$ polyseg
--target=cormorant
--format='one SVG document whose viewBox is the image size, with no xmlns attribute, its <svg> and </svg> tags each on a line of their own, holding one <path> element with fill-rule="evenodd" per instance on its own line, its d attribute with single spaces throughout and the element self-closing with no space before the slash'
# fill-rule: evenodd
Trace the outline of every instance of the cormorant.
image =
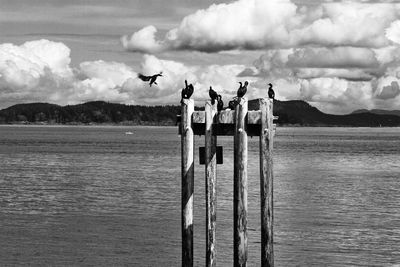
<svg viewBox="0 0 400 267">
<path fill-rule="evenodd" d="M 233 100 L 229 101 L 228 106 L 231 110 L 235 110 L 235 108 L 238 104 L 236 96 Z"/>
<path fill-rule="evenodd" d="M 156 79 L 160 76 L 163 76 L 161 71 L 159 74 L 157 74 L 150 76 L 146 76 L 140 73 L 138 74 L 138 78 L 142 80 L 143 81 L 150 81 L 149 85 L 150 85 L 151 88 L 152 84 L 156 84 L 157 85 Z"/>
<path fill-rule="evenodd" d="M 223 110 L 223 106 L 224 104 L 222 100 L 222 96 L 219 94 L 218 93 L 217 99 L 218 103 L 217 101 L 217 110 L 219 111 Z"/>
<path fill-rule="evenodd" d="M 209 94 L 209 95 L 211 99 L 211 104 L 213 105 L 215 104 L 215 100 L 217 100 L 218 96 L 217 92 L 213 90 L 211 86 L 210 85 Z"/>
<path fill-rule="evenodd" d="M 241 82 L 239 82 L 240 86 L 237 92 L 237 97 L 241 98 L 245 95 L 247 91 L 247 87 L 248 83 L 246 80 L 244 84 L 243 87 Z"/>
<path fill-rule="evenodd" d="M 186 88 L 182 89 L 181 94 L 182 99 L 189 99 L 192 95 L 194 91 L 194 88 L 192 84 L 189 84 L 189 86 L 186 79 L 185 81 L 185 87 Z"/>
<path fill-rule="evenodd" d="M 268 95 L 270 99 L 271 98 L 274 99 L 275 95 L 275 93 L 273 89 L 272 88 L 273 85 L 271 83 L 267 84 L 269 85 Z"/>
</svg>

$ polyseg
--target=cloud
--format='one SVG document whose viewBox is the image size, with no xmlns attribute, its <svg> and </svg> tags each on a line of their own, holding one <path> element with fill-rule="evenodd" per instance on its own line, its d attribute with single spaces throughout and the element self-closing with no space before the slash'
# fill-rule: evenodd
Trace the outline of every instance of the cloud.
<svg viewBox="0 0 400 267">
<path fill-rule="evenodd" d="M 378 66 L 379 64 L 374 52 L 370 49 L 366 48 L 346 47 L 322 48 L 314 48 L 310 47 L 310 48 L 295 49 L 293 53 L 289 55 L 287 64 L 289 67 L 306 68 L 373 68 Z"/>
<path fill-rule="evenodd" d="M 336 78 L 314 78 L 316 79 L 305 80 L 301 80 L 300 98 L 307 101 L 321 110 L 328 113 L 337 114 L 344 114 L 349 113 L 357 109 L 366 108 L 374 108 L 373 93 L 370 82 L 353 82 Z"/>
<path fill-rule="evenodd" d="M 201 102 L 208 98 L 208 89 L 211 84 L 227 100 L 234 95 L 238 86 L 237 82 L 243 79 L 236 76 L 245 69 L 244 65 L 233 64 L 229 65 L 189 66 L 182 63 L 170 60 L 163 60 L 151 55 L 143 55 L 139 71 L 145 75 L 149 75 L 163 71 L 163 76 L 157 80 L 158 86 L 149 87 L 148 83 L 144 82 L 137 78 L 138 72 L 131 67 L 123 63 L 99 60 L 81 62 L 77 68 L 70 67 L 70 49 L 62 43 L 45 40 L 39 40 L 26 43 L 19 46 L 12 44 L 0 44 L 0 106 L 3 108 L 13 104 L 31 102 L 50 102 L 60 104 L 72 104 L 95 100 L 101 100 L 131 104 L 178 104 L 180 99 L 180 91 L 183 87 L 185 79 L 194 84 L 195 88 L 194 99 Z"/>
<path fill-rule="evenodd" d="M 269 50 L 254 62 L 254 67 L 248 67 L 239 76 L 249 75 L 254 78 L 258 78 L 257 86 L 262 87 L 262 80 L 273 83 L 279 100 L 301 99 L 307 101 L 324 111 L 341 114 L 350 112 L 355 109 L 381 107 L 385 106 L 394 109 L 399 108 L 400 103 L 396 86 L 400 77 L 400 62 L 398 54 L 399 47 L 389 47 L 377 49 L 346 47 L 335 47 L 327 48 L 305 47 L 307 48 L 283 49 Z"/>
<path fill-rule="evenodd" d="M 123 63 L 99 60 L 82 62 L 76 68 L 70 67 L 70 49 L 62 43 L 45 40 L 37 40 L 20 45 L 6 44 L 0 45 L 0 107 L 4 108 L 13 104 L 31 102 L 49 102 L 63 105 L 98 100 L 130 104 L 152 105 L 159 104 L 178 104 L 180 99 L 180 91 L 183 87 L 185 78 L 195 86 L 194 97 L 197 105 L 201 105 L 209 98 L 208 90 L 211 85 L 222 96 L 226 104 L 236 93 L 239 81 L 249 81 L 249 89 L 247 95 L 249 99 L 259 98 L 267 95 L 267 84 L 272 81 L 278 100 L 303 99 L 318 107 L 323 111 L 342 114 L 361 108 L 385 107 L 395 109 L 399 107 L 400 97 L 398 60 L 394 58 L 389 60 L 391 54 L 396 54 L 397 49 L 371 50 L 374 51 L 338 49 L 309 51 L 307 47 L 300 51 L 296 49 L 270 50 L 259 58 L 252 67 L 240 64 L 216 65 L 189 65 L 178 61 L 161 59 L 153 55 L 144 54 L 139 65 L 136 69 Z M 157 86 L 149 87 L 148 83 L 144 82 L 137 78 L 138 71 L 148 76 L 158 72 L 163 71 L 163 77 L 159 77 Z M 350 51 L 355 53 L 346 60 L 354 68 L 344 69 L 336 60 Z M 375 64 L 377 69 L 382 69 L 382 75 L 378 76 L 367 67 L 367 62 Z M 315 66 L 315 68 L 302 67 L 309 65 Z M 322 58 L 315 59 L 315 54 Z"/>
<path fill-rule="evenodd" d="M 134 33 L 130 38 L 126 35 L 122 36 L 121 39 L 122 44 L 125 49 L 133 51 L 145 52 L 149 52 L 153 53 L 158 52 L 164 49 L 163 44 L 155 39 L 155 35 L 158 30 L 153 26 L 148 26 Z"/>
<path fill-rule="evenodd" d="M 20 46 L 6 43 L 0 45 L 0 97 L 3 102 L 12 101 L 19 102 L 29 98 L 33 101 L 41 101 L 42 95 L 49 95 L 53 89 L 62 86 L 70 81 L 73 75 L 72 70 L 69 65 L 70 61 L 70 49 L 62 43 L 55 42 L 51 42 L 47 40 L 40 40 L 28 42 Z"/>
<path fill-rule="evenodd" d="M 385 30 L 398 16 L 399 5 L 393 3 L 381 4 L 367 3 L 345 2 L 339 2 L 337 3 L 326 3 L 316 8 L 321 8 L 321 16 L 309 23 L 304 24 L 300 27 L 292 31 L 292 43 L 299 45 L 312 44 L 316 44 L 324 46 L 348 46 L 371 47 L 381 47 L 387 45 L 388 41 L 385 35 Z"/>
<path fill-rule="evenodd" d="M 397 21 L 392 22 L 390 26 L 390 27 L 387 28 L 385 32 L 385 36 L 391 41 L 397 44 L 400 44 L 400 20 L 395 20 Z"/>
<path fill-rule="evenodd" d="M 379 95 L 377 95 L 377 98 L 386 100 L 387 99 L 395 98 L 396 97 L 400 94 L 400 90 L 399 85 L 397 81 L 392 81 L 391 84 L 383 87 Z"/>
<path fill-rule="evenodd" d="M 377 100 L 390 100 L 395 98 L 400 95 L 400 88 L 399 86 L 400 80 L 395 77 L 391 76 L 386 76 L 381 78 L 374 83 L 375 87 L 374 88 L 374 94 Z"/>
<path fill-rule="evenodd" d="M 346 80 L 351 81 L 370 81 L 376 77 L 369 73 L 364 70 L 357 69 L 327 68 L 300 68 L 294 70 L 294 75 L 300 79 L 311 79 L 323 77 L 332 78 L 337 78 Z"/>
<path fill-rule="evenodd" d="M 214 89 L 221 94 L 223 94 L 224 100 L 230 99 L 235 93 L 238 86 L 237 82 L 241 79 L 235 77 L 246 68 L 242 65 L 211 65 L 203 67 L 201 66 L 188 66 L 179 62 L 168 60 L 162 60 L 152 55 L 144 55 L 140 70 L 146 74 L 153 73 L 157 73 L 162 70 L 164 75 L 157 81 L 159 86 L 150 88 L 145 84 L 137 79 L 129 79 L 123 86 L 123 91 L 129 92 L 138 102 L 143 103 L 151 104 L 170 103 L 168 104 L 178 103 L 180 99 L 180 92 L 184 85 L 185 79 L 194 85 L 195 89 L 193 97 L 196 101 L 204 101 L 209 98 L 208 93 L 209 86 L 213 86 Z"/>
<path fill-rule="evenodd" d="M 325 3 L 318 5 L 299 6 L 288 0 L 239 0 L 226 4 L 213 4 L 209 8 L 200 10 L 183 18 L 179 26 L 168 31 L 162 40 L 156 41 L 155 36 L 156 29 L 150 25 L 133 34 L 131 38 L 123 36 L 123 46 L 130 51 L 137 51 L 150 53 L 154 52 L 155 48 L 163 50 L 194 50 L 210 52 L 237 49 L 289 48 L 307 45 L 327 46 L 383 47 L 398 40 L 398 24 L 400 4 L 392 3 L 371 3 L 341 2 Z M 133 38 L 139 35 L 145 35 L 143 39 Z"/>
<path fill-rule="evenodd" d="M 383 75 L 388 67 L 394 62 L 395 58 L 386 59 L 395 53 L 391 51 L 376 50 L 377 52 L 369 48 L 342 47 L 324 48 L 306 47 L 308 48 L 282 49 L 269 50 L 253 63 L 255 69 L 251 68 L 247 68 L 240 76 L 256 76 L 270 78 L 284 78 L 289 80 L 298 79 L 309 79 L 321 77 L 341 78 L 351 81 L 368 81 Z"/>
</svg>

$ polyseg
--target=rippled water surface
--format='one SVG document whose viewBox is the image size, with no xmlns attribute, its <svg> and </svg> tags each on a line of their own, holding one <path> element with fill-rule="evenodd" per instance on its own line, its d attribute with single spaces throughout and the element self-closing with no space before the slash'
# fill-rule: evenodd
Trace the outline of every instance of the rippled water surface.
<svg viewBox="0 0 400 267">
<path fill-rule="evenodd" d="M 181 255 L 180 232 L 180 140 L 175 127 L 126 127 L 0 126 L 0 265 L 97 266 L 179 266 Z M 278 128 L 274 146 L 274 203 L 275 207 L 274 238 L 275 260 L 276 266 L 397 266 L 400 262 L 400 128 Z M 220 137 L 217 142 L 224 147 L 224 165 L 218 165 L 217 266 L 232 266 L 232 217 L 233 159 L 232 138 Z M 259 266 L 260 250 L 259 178 L 258 138 L 249 139 L 249 257 L 248 266 Z M 205 245 L 204 178 L 204 166 L 199 164 L 196 154 L 195 177 L 195 266 L 204 266 Z M 204 137 L 196 137 L 196 147 L 203 144 Z"/>
</svg>

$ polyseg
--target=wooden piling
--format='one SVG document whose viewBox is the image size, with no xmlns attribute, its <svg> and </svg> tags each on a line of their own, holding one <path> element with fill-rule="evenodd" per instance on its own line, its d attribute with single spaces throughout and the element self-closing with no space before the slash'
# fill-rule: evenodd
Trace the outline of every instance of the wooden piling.
<svg viewBox="0 0 400 267">
<path fill-rule="evenodd" d="M 192 127 L 192 115 L 194 111 L 194 101 L 191 99 L 182 99 L 181 110 L 181 150 L 182 160 L 181 164 L 182 168 L 182 184 L 181 201 L 182 205 L 181 216 L 182 238 L 182 267 L 193 267 L 193 202 L 194 180 L 194 137 Z"/>
<path fill-rule="evenodd" d="M 247 160 L 248 156 L 247 151 L 247 138 L 246 125 L 245 121 L 248 109 L 248 103 L 246 98 L 238 98 L 239 103 L 236 107 L 235 112 L 235 122 L 234 145 L 234 267 L 245 267 L 247 263 L 248 246 L 247 241 Z"/>
<path fill-rule="evenodd" d="M 216 229 L 216 168 L 217 166 L 216 155 L 217 137 L 213 131 L 213 126 L 216 121 L 217 108 L 217 104 L 212 105 L 210 101 L 207 101 L 205 107 L 205 169 L 206 209 L 206 266 L 211 267 L 216 266 L 216 249 L 215 245 Z"/>
<path fill-rule="evenodd" d="M 274 267 L 273 237 L 273 162 L 272 157 L 274 129 L 273 124 L 273 102 L 269 99 L 260 99 L 261 122 L 260 143 L 260 183 L 261 205 L 261 267 Z"/>
</svg>

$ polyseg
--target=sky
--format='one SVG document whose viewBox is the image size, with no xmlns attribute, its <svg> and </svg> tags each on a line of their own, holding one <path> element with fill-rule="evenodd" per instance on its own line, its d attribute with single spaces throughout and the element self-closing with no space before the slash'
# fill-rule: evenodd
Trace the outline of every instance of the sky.
<svg viewBox="0 0 400 267">
<path fill-rule="evenodd" d="M 186 79 L 195 86 L 194 100 L 200 107 L 207 99 L 210 85 L 222 95 L 225 104 L 235 95 L 239 82 L 249 81 L 247 97 L 251 99 L 267 96 L 268 83 L 273 83 L 277 100 L 304 100 L 325 112 L 335 114 L 346 114 L 358 109 L 400 109 L 400 3 L 395 1 L 273 0 L 239 0 L 235 1 L 215 0 L 31 0 L 0 0 L 0 109 L 19 103 L 44 102 L 65 105 L 97 100 L 138 105 L 180 104 L 180 92 Z M 150 75 L 161 71 L 164 75 L 157 80 L 158 85 L 150 87 L 137 77 L 138 73 Z"/>
</svg>

